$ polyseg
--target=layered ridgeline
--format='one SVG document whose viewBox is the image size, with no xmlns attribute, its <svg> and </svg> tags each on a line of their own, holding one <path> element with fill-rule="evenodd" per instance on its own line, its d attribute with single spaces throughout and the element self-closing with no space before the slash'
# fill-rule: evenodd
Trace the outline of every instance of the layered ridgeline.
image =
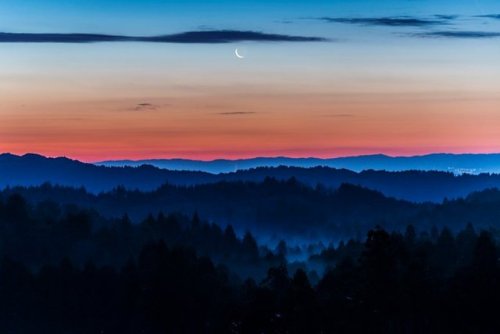
<svg viewBox="0 0 500 334">
<path fill-rule="evenodd" d="M 129 168 L 99 167 L 65 159 L 48 159 L 37 156 L 18 157 L 2 156 L 0 175 L 4 184 L 49 180 L 103 188 L 119 183 L 144 187 L 144 176 L 148 187 L 166 180 L 171 182 L 151 191 L 127 190 L 124 186 L 96 194 L 80 188 L 45 185 L 33 187 L 10 186 L 0 190 L 0 286 L 0 309 L 7 310 L 0 319 L 0 332 L 56 332 L 107 333 L 286 333 L 402 333 L 406 327 L 422 333 L 498 332 L 494 308 L 500 301 L 500 272 L 499 265 L 500 189 L 490 189 L 473 193 L 461 199 L 432 203 L 417 203 L 389 197 L 377 191 L 346 183 L 335 186 L 310 186 L 321 174 L 326 180 L 333 175 L 373 178 L 413 194 L 415 186 L 427 197 L 442 189 L 433 180 L 448 179 L 450 183 L 478 187 L 478 180 L 495 181 L 497 176 L 456 176 L 440 172 L 354 172 L 324 168 L 263 168 L 238 173 L 215 175 L 198 172 L 172 172 L 151 167 Z M 264 176 L 276 173 L 282 179 L 288 174 L 297 176 L 284 180 Z M 242 181 L 242 175 L 259 181 Z"/>
<path fill-rule="evenodd" d="M 20 187 L 8 188 L 0 192 L 0 200 L 7 202 L 13 196 L 23 196 L 33 208 L 42 205 L 41 214 L 61 211 L 53 207 L 69 208 L 77 206 L 98 214 L 107 219 L 120 219 L 126 215 L 136 224 L 150 216 L 178 213 L 189 216 L 197 213 L 209 222 L 224 227 L 230 225 L 242 235 L 246 231 L 251 231 L 262 241 L 274 243 L 282 239 L 295 243 L 343 240 L 353 237 L 363 237 L 369 230 L 379 226 L 392 231 L 401 231 L 411 224 L 420 230 L 430 230 L 434 227 L 448 227 L 457 231 L 472 222 L 477 228 L 500 229 L 500 191 L 492 189 L 470 194 L 464 199 L 446 201 L 440 204 L 424 203 L 419 204 L 387 197 L 378 192 L 357 186 L 345 184 L 334 190 L 307 187 L 294 179 L 282 182 L 269 178 L 260 183 L 246 182 L 223 182 L 192 186 L 181 186 L 165 185 L 151 192 L 131 191 L 121 188 L 95 195 L 82 189 L 47 185 L 39 187 Z"/>
<path fill-rule="evenodd" d="M 411 170 L 430 171 L 441 171 L 461 174 L 500 173 L 500 154 L 431 154 L 418 156 L 396 157 L 379 154 L 377 155 L 369 155 L 323 159 L 319 158 L 259 157 L 255 158 L 231 160 L 221 159 L 210 161 L 203 161 L 184 159 L 161 159 L 139 160 L 116 160 L 99 162 L 95 164 L 110 167 L 122 167 L 126 166 L 137 167 L 143 165 L 151 165 L 162 169 L 192 171 L 202 171 L 216 174 L 261 167 L 277 167 L 282 166 L 307 168 L 316 167 L 327 167 L 339 169 L 346 169 L 358 172 L 366 170 L 405 171 Z"/>
<path fill-rule="evenodd" d="M 360 172 L 326 167 L 263 167 L 227 173 L 215 174 L 198 171 L 181 171 L 161 169 L 150 165 L 144 165 L 137 167 L 108 167 L 85 163 L 65 158 L 48 158 L 33 154 L 21 156 L 2 154 L 0 158 L 0 188 L 11 186 L 27 186 L 40 185 L 47 182 L 60 185 L 75 187 L 82 187 L 91 192 L 109 191 L 119 186 L 146 191 L 154 190 L 164 184 L 187 186 L 212 183 L 223 181 L 244 181 L 261 182 L 270 177 L 280 180 L 287 180 L 293 177 L 303 184 L 314 187 L 318 185 L 334 190 L 344 183 L 358 185 L 379 191 L 388 196 L 418 202 L 428 201 L 439 202 L 446 198 L 452 199 L 465 196 L 474 191 L 500 187 L 500 175 L 493 174 L 457 174 L 440 171 L 405 171 L 397 172 L 369 170 Z M 481 159 L 475 163 L 482 167 Z"/>
</svg>

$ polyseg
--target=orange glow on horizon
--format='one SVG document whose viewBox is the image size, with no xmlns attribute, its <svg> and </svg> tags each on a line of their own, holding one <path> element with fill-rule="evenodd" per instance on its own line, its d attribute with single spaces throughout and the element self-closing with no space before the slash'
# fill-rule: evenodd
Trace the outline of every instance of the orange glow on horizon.
<svg viewBox="0 0 500 334">
<path fill-rule="evenodd" d="M 500 152 L 500 115 L 497 111 L 499 103 L 497 99 L 474 98 L 458 100 L 443 98 L 419 98 L 397 95 L 375 96 L 295 95 L 263 95 L 233 95 L 205 96 L 173 100 L 147 99 L 148 103 L 136 99 L 112 101 L 53 103 L 49 102 L 10 106 L 10 112 L 3 114 L 0 129 L 0 151 L 21 154 L 30 152 L 51 156 L 65 156 L 88 162 L 118 159 L 183 158 L 202 160 L 247 158 L 260 156 L 318 157 L 323 158 L 381 153 L 402 156 L 442 152 L 453 153 L 483 153 Z"/>
</svg>

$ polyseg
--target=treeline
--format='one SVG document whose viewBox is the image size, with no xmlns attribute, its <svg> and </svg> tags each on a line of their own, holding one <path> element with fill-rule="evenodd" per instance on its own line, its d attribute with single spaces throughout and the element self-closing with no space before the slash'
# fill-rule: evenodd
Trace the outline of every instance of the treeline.
<svg viewBox="0 0 500 334">
<path fill-rule="evenodd" d="M 12 195 L 4 200 L 0 200 L 0 258 L 5 257 L 24 264 L 30 268 L 37 269 L 46 264 L 55 264 L 66 258 L 71 260 L 79 268 L 89 261 L 100 266 L 120 267 L 128 261 L 136 259 L 145 244 L 160 241 L 171 247 L 179 246 L 193 248 L 198 254 L 209 257 L 218 263 L 223 263 L 231 267 L 233 271 L 243 276 L 254 276 L 264 275 L 268 267 L 285 261 L 284 255 L 276 253 L 264 246 L 259 246 L 254 236 L 249 231 L 239 238 L 230 224 L 223 229 L 217 224 L 201 220 L 196 212 L 192 217 L 178 214 L 165 215 L 161 213 L 155 216 L 149 215 L 138 224 L 133 224 L 127 216 L 117 219 L 108 219 L 100 216 L 98 212 L 71 205 L 61 206 L 54 202 L 44 201 L 34 204 L 27 202 L 21 195 Z"/>
<path fill-rule="evenodd" d="M 260 237 L 270 237 L 277 235 L 287 239 L 320 240 L 325 236 L 339 240 L 353 237 L 361 237 L 376 226 L 380 226 L 390 230 L 404 230 L 407 225 L 413 225 L 420 230 L 429 230 L 434 226 L 441 228 L 448 225 L 454 232 L 471 222 L 479 228 L 499 227 L 500 217 L 500 190 L 494 189 L 472 194 L 463 199 L 447 200 L 440 204 L 424 203 L 412 203 L 391 198 L 372 190 L 349 184 L 343 184 L 337 189 L 331 189 L 318 185 L 315 189 L 305 185 L 293 178 L 285 181 L 268 178 L 259 183 L 247 182 L 224 182 L 192 186 L 176 186 L 167 184 L 151 192 L 128 190 L 122 187 L 96 195 L 89 193 L 82 188 L 77 189 L 46 184 L 39 187 L 17 187 L 4 189 L 0 194 L 4 201 L 11 195 L 20 194 L 31 203 L 54 202 L 62 206 L 73 205 L 98 212 L 103 218 L 119 218 L 127 214 L 135 224 L 141 221 L 150 213 L 156 217 L 160 212 L 169 213 L 177 212 L 189 216 L 196 212 L 206 220 L 216 222 L 222 226 L 231 225 L 238 231 L 250 230 Z"/>
<path fill-rule="evenodd" d="M 75 266 L 68 260 L 33 271 L 18 262 L 4 260 L 0 266 L 0 331 L 6 333 L 200 333 L 497 333 L 500 328 L 495 306 L 500 302 L 500 277 L 497 246 L 491 234 L 485 231 L 477 232 L 469 226 L 457 235 L 446 229 L 433 233 L 417 235 L 411 227 L 404 233 L 389 233 L 382 229 L 375 229 L 369 232 L 360 249 L 346 251 L 347 244 L 337 247 L 333 251 L 343 254 L 316 284 L 312 284 L 307 274 L 300 269 L 290 273 L 285 264 L 271 267 L 264 279 L 235 283 L 226 268 L 216 266 L 207 257 L 199 257 L 190 249 L 167 246 L 162 240 L 144 245 L 137 259 L 129 261 L 120 269 L 88 263 L 83 267 Z"/>
</svg>

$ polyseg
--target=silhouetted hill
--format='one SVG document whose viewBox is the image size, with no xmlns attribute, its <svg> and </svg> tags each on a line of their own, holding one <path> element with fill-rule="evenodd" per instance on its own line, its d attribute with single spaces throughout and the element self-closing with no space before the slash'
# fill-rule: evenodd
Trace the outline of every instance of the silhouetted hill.
<svg viewBox="0 0 500 334">
<path fill-rule="evenodd" d="M 441 204 L 418 204 L 387 197 L 379 192 L 348 184 L 343 184 L 336 190 L 307 187 L 293 179 L 286 181 L 279 181 L 267 178 L 263 183 L 241 182 L 221 182 L 187 187 L 181 186 L 165 185 L 151 192 L 131 191 L 121 188 L 96 195 L 79 189 L 47 185 L 30 188 L 19 187 L 6 189 L 0 193 L 0 199 L 19 194 L 32 203 L 54 202 L 64 206 L 72 204 L 95 211 L 107 218 L 118 218 L 126 214 L 134 221 L 140 221 L 150 214 L 167 213 L 180 213 L 191 216 L 195 211 L 209 221 L 222 225 L 233 225 L 241 234 L 248 229 L 262 238 L 272 238 L 276 240 L 286 237 L 288 241 L 338 239 L 364 235 L 370 229 L 378 225 L 391 230 L 401 230 L 410 223 L 420 229 L 429 229 L 433 226 L 448 226 L 453 229 L 463 228 L 469 221 L 482 228 L 500 227 L 500 191 L 491 189 L 472 194 L 463 199 L 447 201 Z"/>
<path fill-rule="evenodd" d="M 95 164 L 100 165 L 120 167 L 127 166 L 137 167 L 145 164 L 171 170 L 202 171 L 212 173 L 227 173 L 242 170 L 261 167 L 274 167 L 283 166 L 308 168 L 315 167 L 327 167 L 341 169 L 347 169 L 358 172 L 366 170 L 405 171 L 411 170 L 451 172 L 457 174 L 466 173 L 470 174 L 491 173 L 500 173 L 500 154 L 432 154 L 419 156 L 401 157 L 395 157 L 379 154 L 377 155 L 370 155 L 324 159 L 316 158 L 260 157 L 256 158 L 231 160 L 220 159 L 211 161 L 203 161 L 183 159 L 164 159 L 104 161 Z"/>
<path fill-rule="evenodd" d="M 95 192 L 109 190 L 122 184 L 131 189 L 151 190 L 166 182 L 185 185 L 196 184 L 209 181 L 211 177 L 210 174 L 199 172 L 190 172 L 168 171 L 145 165 L 137 168 L 126 167 L 122 168 L 111 168 L 84 163 L 66 158 L 48 158 L 34 154 L 28 154 L 21 156 L 3 153 L 0 157 L 0 187 L 20 185 L 25 186 L 38 185 L 48 182 L 75 187 L 84 187 L 90 191 Z"/>
<path fill-rule="evenodd" d="M 241 180 L 259 182 L 268 177 L 284 180 L 294 177 L 301 182 L 314 187 L 319 184 L 331 188 L 337 188 L 343 183 L 350 183 L 379 191 L 388 196 L 411 201 L 422 202 L 428 201 L 439 202 L 446 198 L 450 199 L 467 196 L 471 192 L 500 187 L 500 175 L 494 174 L 488 174 L 472 175 L 468 174 L 456 175 L 444 172 L 422 171 L 411 171 L 393 172 L 368 170 L 359 173 L 343 169 L 334 169 L 326 167 L 302 168 L 284 166 L 273 168 L 263 167 L 245 171 L 217 175 L 219 179 L 230 181 Z"/>
<path fill-rule="evenodd" d="M 240 233 L 249 230 L 265 237 L 288 235 L 290 239 L 309 238 L 321 239 L 321 236 L 350 236 L 365 232 L 378 224 L 397 229 L 401 222 L 406 222 L 416 214 L 418 206 L 412 203 L 385 197 L 379 192 L 346 184 L 341 185 L 337 190 L 314 189 L 303 185 L 292 179 L 287 181 L 278 181 L 274 179 L 266 179 L 263 183 L 241 182 L 222 182 L 186 187 L 181 186 L 165 185 L 152 192 L 128 191 L 122 187 L 109 192 L 93 195 L 80 189 L 56 187 L 47 184 L 40 187 L 28 188 L 11 188 L 0 192 L 0 196 L 7 197 L 13 194 L 20 194 L 31 202 L 37 203 L 50 201 L 64 205 L 73 204 L 96 211 L 109 218 L 117 218 L 127 214 L 133 221 L 139 221 L 149 214 L 168 213 L 178 212 L 189 215 L 197 212 L 204 218 L 222 225 L 232 224 Z"/>
<path fill-rule="evenodd" d="M 73 187 L 84 187 L 92 192 L 107 191 L 121 185 L 129 189 L 152 190 L 166 183 L 177 185 L 192 185 L 212 183 L 223 181 L 244 181 L 261 182 L 267 177 L 285 180 L 294 177 L 302 183 L 315 187 L 320 184 L 328 188 L 337 188 L 343 183 L 351 183 L 379 191 L 389 196 L 412 201 L 441 201 L 445 198 L 463 197 L 472 192 L 500 186 L 500 175 L 481 174 L 477 175 L 455 175 L 451 173 L 414 171 L 394 172 L 369 170 L 358 173 L 344 169 L 334 169 L 326 167 L 303 168 L 297 167 L 264 167 L 223 174 L 213 174 L 201 172 L 164 170 L 148 165 L 137 167 L 110 167 L 98 166 L 64 158 L 47 158 L 32 154 L 21 156 L 2 154 L 0 158 L 0 188 L 19 185 L 25 186 L 38 185 L 48 182 Z"/>
</svg>

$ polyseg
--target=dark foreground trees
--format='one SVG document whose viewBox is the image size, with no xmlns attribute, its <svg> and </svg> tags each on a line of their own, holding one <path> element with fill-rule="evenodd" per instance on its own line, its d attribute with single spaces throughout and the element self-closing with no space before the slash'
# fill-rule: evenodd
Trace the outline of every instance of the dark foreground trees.
<svg viewBox="0 0 500 334">
<path fill-rule="evenodd" d="M 92 265 L 76 266 L 66 259 L 58 265 L 45 266 L 31 271 L 18 262 L 4 260 L 0 267 L 0 333 L 257 333 L 497 333 L 500 329 L 497 307 L 500 303 L 500 276 L 496 243 L 489 232 L 476 233 L 470 226 L 456 236 L 445 230 L 434 236 L 425 233 L 417 236 L 410 227 L 406 234 L 390 233 L 380 229 L 370 231 L 359 255 L 347 252 L 327 271 L 316 285 L 312 285 L 306 272 L 300 269 L 290 274 L 285 264 L 269 268 L 266 279 L 239 281 L 231 277 L 230 269 L 214 265 L 210 259 L 198 256 L 190 248 L 168 247 L 162 240 L 145 245 L 136 259 L 130 261 L 120 269 Z"/>
<path fill-rule="evenodd" d="M 38 273 L 32 274 L 21 265 L 5 260 L 0 268 L 0 291 L 1 297 L 0 332 L 5 333 L 187 333 L 220 332 L 225 324 L 224 317 L 228 310 L 228 304 L 231 299 L 231 290 L 224 270 L 215 268 L 210 260 L 197 257 L 192 251 L 178 248 L 172 249 L 167 248 L 164 243 L 160 242 L 145 246 L 137 262 L 131 262 L 119 271 L 107 267 L 97 268 L 90 263 L 82 269 L 77 269 L 68 261 L 64 261 L 58 266 L 43 267 Z"/>
</svg>

